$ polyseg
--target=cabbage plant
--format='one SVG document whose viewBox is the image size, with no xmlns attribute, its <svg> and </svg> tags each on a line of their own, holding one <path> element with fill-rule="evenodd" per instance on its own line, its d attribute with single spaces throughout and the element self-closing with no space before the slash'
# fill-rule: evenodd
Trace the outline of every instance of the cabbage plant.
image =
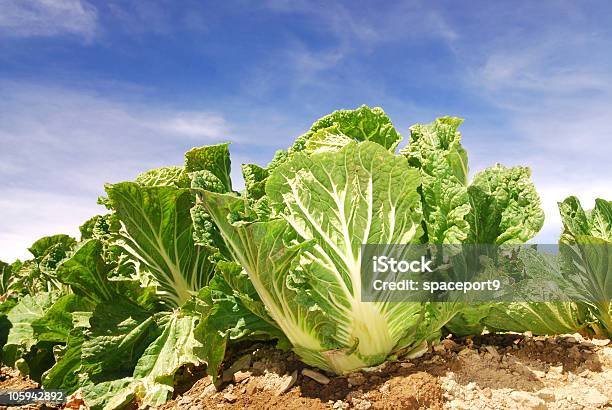
<svg viewBox="0 0 612 410">
<path fill-rule="evenodd" d="M 237 267 L 220 273 L 223 283 L 236 282 L 235 276 L 248 277 L 254 289 L 246 298 L 234 287 L 235 303 L 250 309 L 260 319 L 280 329 L 294 350 L 306 363 L 340 374 L 381 363 L 393 354 L 406 354 L 439 337 L 441 328 L 460 312 L 469 312 L 468 306 L 460 303 L 392 303 L 382 294 L 379 302 L 361 301 L 361 245 L 366 244 L 414 244 L 509 243 L 526 241 L 540 229 L 544 219 L 538 196 L 529 179 L 529 170 L 522 167 L 507 168 L 498 165 L 477 174 L 472 185 L 468 183 L 467 154 L 460 143 L 461 134 L 456 130 L 463 120 L 445 116 L 432 123 L 411 127 L 411 142 L 398 155 L 395 151 L 401 138 L 382 109 L 363 106 L 355 110 L 340 110 L 320 119 L 286 151 L 279 151 L 266 169 L 252 164 L 243 166 L 246 188 L 241 195 L 198 191 L 199 202 L 206 209 L 219 229 Z M 228 340 L 233 334 L 220 328 L 212 315 L 202 322 L 219 331 Z M 464 329 L 482 329 L 479 319 L 464 326 L 460 316 L 459 325 Z M 219 353 L 209 347 L 210 360 L 217 363 Z"/>
</svg>

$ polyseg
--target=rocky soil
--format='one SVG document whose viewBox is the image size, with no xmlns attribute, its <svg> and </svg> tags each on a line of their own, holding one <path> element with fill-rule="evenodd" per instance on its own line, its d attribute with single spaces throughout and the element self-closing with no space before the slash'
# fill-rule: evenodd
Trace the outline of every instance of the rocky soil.
<svg viewBox="0 0 612 410">
<path fill-rule="evenodd" d="M 612 345 L 609 340 L 585 340 L 578 334 L 553 337 L 532 337 L 528 335 L 495 335 L 489 334 L 473 338 L 444 340 L 417 359 L 393 361 L 372 369 L 340 377 L 333 376 L 304 365 L 291 353 L 282 352 L 264 344 L 245 346 L 232 352 L 222 378 L 215 383 L 205 375 L 203 368 L 184 368 L 176 388 L 177 396 L 160 408 L 164 410 L 235 409 L 310 409 L 577 409 L 612 408 Z M 4 367 L 0 372 L 0 390 L 34 388 L 37 384 Z M 69 409 L 85 409 L 77 396 L 69 402 Z"/>
<path fill-rule="evenodd" d="M 237 353 L 232 365 L 225 370 L 222 380 L 214 384 L 209 377 L 202 378 L 172 401 L 163 406 L 164 410 L 179 409 L 404 409 L 587 409 L 612 408 L 612 346 L 609 340 L 585 340 L 579 334 L 554 337 L 532 337 L 528 335 L 488 335 L 460 340 L 445 339 L 420 358 L 407 361 L 390 362 L 383 366 L 341 377 L 334 377 L 301 364 L 292 354 L 279 352 L 263 344 Z"/>
</svg>

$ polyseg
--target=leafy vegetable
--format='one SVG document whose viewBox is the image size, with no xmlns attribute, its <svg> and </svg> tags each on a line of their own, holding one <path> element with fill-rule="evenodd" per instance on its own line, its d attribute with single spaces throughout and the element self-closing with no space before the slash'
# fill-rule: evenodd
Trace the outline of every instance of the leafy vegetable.
<svg viewBox="0 0 612 410">
<path fill-rule="evenodd" d="M 242 164 L 245 189 L 239 193 L 233 191 L 228 143 L 195 148 L 186 153 L 184 166 L 164 166 L 141 173 L 134 181 L 106 185 L 107 198 L 99 198 L 107 213 L 90 218 L 80 228 L 80 242 L 64 234 L 41 238 L 30 247 L 32 259 L 0 264 L 0 339 L 2 363 L 17 367 L 48 389 L 81 390 L 90 409 L 160 406 L 174 394 L 175 375 L 181 367 L 204 365 L 214 379 L 221 372 L 227 346 L 238 341 L 275 340 L 279 349 L 291 348 L 306 363 L 340 375 L 381 363 L 394 356 L 422 352 L 427 343 L 439 338 L 443 328 L 460 335 L 478 335 L 485 326 L 492 331 L 531 331 L 537 334 L 593 331 L 601 335 L 612 335 L 612 248 L 612 203 L 599 198 L 593 211 L 584 211 L 574 196 L 559 204 L 564 224 L 559 258 L 526 249 L 509 258 L 496 247 L 527 242 L 542 227 L 544 215 L 528 168 L 496 165 L 477 173 L 470 184 L 466 150 L 461 146 L 460 118 L 444 117 L 411 127 L 410 143 L 396 154 L 402 138 L 382 109 L 363 106 L 353 110 L 338 110 L 318 120 L 286 150 L 278 151 L 268 165 Z M 512 269 L 520 268 L 521 280 L 507 284 L 508 292 L 523 299 L 511 302 L 390 302 L 390 294 L 382 294 L 375 303 L 362 300 L 361 266 L 363 244 L 403 244 L 408 251 L 424 244 L 447 245 L 430 247 L 433 258 L 444 262 L 440 273 L 467 281 L 489 261 L 507 262 Z M 450 245 L 474 245 L 462 252 Z"/>
<path fill-rule="evenodd" d="M 570 197 L 559 204 L 564 229 L 560 239 L 560 250 L 563 266 L 568 273 L 567 278 L 582 303 L 586 304 L 598 320 L 598 324 L 594 326 L 595 333 L 607 337 L 612 335 L 612 202 L 596 198 L 594 210 L 584 211 L 576 197 Z"/>
<path fill-rule="evenodd" d="M 421 234 L 421 204 L 417 189 L 421 183 L 418 171 L 410 167 L 404 158 L 395 156 L 380 145 L 370 142 L 350 142 L 339 150 L 306 155 L 298 152 L 272 172 L 265 187 L 271 208 L 279 216 L 272 220 L 250 223 L 233 223 L 227 218 L 240 209 L 243 200 L 235 196 L 202 191 L 203 203 L 221 231 L 236 260 L 243 266 L 271 317 L 293 345 L 293 349 L 307 363 L 339 373 L 343 373 L 382 362 L 392 352 L 416 346 L 431 334 L 414 339 L 406 336 L 417 333 L 423 313 L 421 303 L 366 303 L 361 301 L 360 251 L 362 243 L 419 243 Z"/>
</svg>

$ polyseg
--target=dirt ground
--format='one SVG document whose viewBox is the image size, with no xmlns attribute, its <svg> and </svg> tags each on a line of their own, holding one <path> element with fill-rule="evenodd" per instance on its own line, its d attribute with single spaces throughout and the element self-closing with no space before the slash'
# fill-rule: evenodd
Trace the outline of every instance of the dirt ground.
<svg viewBox="0 0 612 410">
<path fill-rule="evenodd" d="M 585 340 L 578 334 L 546 338 L 523 335 L 485 335 L 470 339 L 458 340 L 447 339 L 416 360 L 391 362 L 369 371 L 359 372 L 343 377 L 333 377 L 303 365 L 291 353 L 282 353 L 264 345 L 256 346 L 236 354 L 232 364 L 224 373 L 224 381 L 215 386 L 209 377 L 201 379 L 162 408 L 166 410 L 183 409 L 289 409 L 524 409 L 587 409 L 612 408 L 612 346 L 609 340 Z"/>
<path fill-rule="evenodd" d="M 486 335 L 465 339 L 445 339 L 418 359 L 391 362 L 373 369 L 341 377 L 334 377 L 304 365 L 291 353 L 280 352 L 263 343 L 234 350 L 221 380 L 214 384 L 210 378 L 203 375 L 203 368 L 185 369 L 180 376 L 176 398 L 162 406 L 162 410 L 237 409 L 288 409 L 513 409 L 587 409 L 612 408 L 612 345 L 609 340 L 586 340 L 578 334 L 544 338 L 525 335 Z M 0 371 L 0 390 L 34 388 L 36 384 L 19 376 L 17 372 L 3 367 Z"/>
</svg>

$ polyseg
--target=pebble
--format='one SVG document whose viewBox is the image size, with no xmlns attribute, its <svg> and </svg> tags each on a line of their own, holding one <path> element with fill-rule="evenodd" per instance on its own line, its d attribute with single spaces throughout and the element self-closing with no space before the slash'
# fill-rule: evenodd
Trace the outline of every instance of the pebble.
<svg viewBox="0 0 612 410">
<path fill-rule="evenodd" d="M 246 394 L 251 395 L 255 394 L 257 391 L 261 390 L 261 386 L 257 383 L 252 381 L 253 382 L 248 383 L 246 387 Z"/>
<path fill-rule="evenodd" d="M 448 350 L 453 350 L 457 348 L 458 346 L 458 344 L 452 340 L 450 339 L 445 339 L 440 343 Z"/>
<path fill-rule="evenodd" d="M 179 404 L 181 405 L 185 405 L 189 404 L 193 401 L 193 397 L 185 396 L 187 397 L 183 397 L 179 400 Z"/>
<path fill-rule="evenodd" d="M 250 378 L 251 376 L 251 372 L 249 371 L 244 371 L 240 370 L 233 374 L 233 379 L 235 383 L 239 383 L 244 381 Z"/>
<path fill-rule="evenodd" d="M 289 376 L 285 376 L 276 393 L 277 396 L 284 394 L 286 392 L 296 383 L 298 374 L 297 370 L 296 370 Z"/>
<path fill-rule="evenodd" d="M 362 373 L 353 373 L 348 376 L 347 379 L 349 386 L 358 386 L 363 384 L 367 381 L 366 380 Z"/>
<path fill-rule="evenodd" d="M 591 343 L 597 346 L 606 346 L 610 343 L 610 339 L 593 339 L 592 338 Z"/>
<path fill-rule="evenodd" d="M 585 403 L 595 407 L 601 407 L 605 405 L 609 402 L 608 398 L 597 390 L 592 388 L 590 388 L 585 391 L 583 395 L 583 399 Z"/>
<path fill-rule="evenodd" d="M 268 366 L 265 361 L 261 360 L 257 360 L 259 361 L 254 362 L 252 366 L 253 370 L 263 373 L 267 366 Z"/>
<path fill-rule="evenodd" d="M 433 351 L 438 353 L 442 352 L 446 349 L 444 345 L 440 344 L 437 344 L 433 346 Z"/>
<path fill-rule="evenodd" d="M 235 361 L 230 367 L 223 372 L 222 377 L 222 381 L 225 383 L 232 381 L 236 372 L 243 371 L 249 369 L 253 357 L 249 354 L 242 356 Z"/>
<path fill-rule="evenodd" d="M 250 367 L 252 360 L 252 355 L 248 354 L 246 354 L 237 359 L 237 360 L 227 369 L 233 373 L 238 372 L 236 371 L 246 370 Z"/>
<path fill-rule="evenodd" d="M 354 409 L 361 410 L 367 410 L 371 408 L 373 404 L 369 401 L 364 399 L 353 398 L 351 401 L 351 405 L 352 404 Z"/>
<path fill-rule="evenodd" d="M 550 389 L 543 389 L 536 393 L 538 397 L 547 402 L 551 402 L 555 400 L 555 396 L 554 392 Z"/>
<path fill-rule="evenodd" d="M 225 393 L 223 396 L 224 400 L 225 400 L 231 403 L 235 402 L 237 400 L 237 396 L 231 393 Z"/>
<path fill-rule="evenodd" d="M 217 388 L 216 388 L 215 384 L 210 384 L 203 390 L 202 395 L 205 396 L 210 396 L 217 392 Z"/>
<path fill-rule="evenodd" d="M 303 375 L 312 379 L 321 384 L 327 385 L 330 381 L 330 379 L 326 376 L 316 371 L 306 368 L 302 370 L 302 375 Z"/>
<path fill-rule="evenodd" d="M 543 399 L 536 397 L 531 394 L 527 392 L 521 391 L 512 391 L 510 394 L 510 398 L 519 404 L 524 408 L 536 410 L 545 410 L 546 406 Z"/>
<path fill-rule="evenodd" d="M 332 405 L 333 409 L 340 409 L 345 410 L 343 409 L 348 409 L 349 405 L 349 404 L 342 401 L 342 400 L 338 400 Z"/>
<path fill-rule="evenodd" d="M 486 345 L 485 348 L 492 356 L 496 358 L 499 357 L 499 353 L 498 352 L 494 346 Z"/>
</svg>

